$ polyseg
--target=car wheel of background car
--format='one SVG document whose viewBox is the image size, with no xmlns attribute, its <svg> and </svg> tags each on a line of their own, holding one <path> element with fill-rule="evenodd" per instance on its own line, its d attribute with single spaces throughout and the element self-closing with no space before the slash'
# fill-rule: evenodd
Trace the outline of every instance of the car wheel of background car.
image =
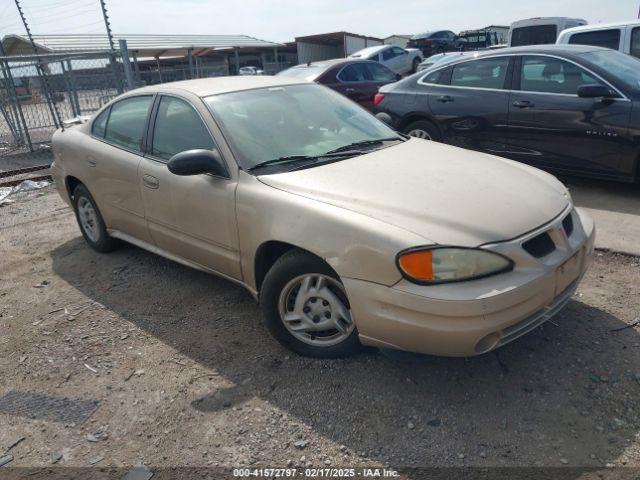
<svg viewBox="0 0 640 480">
<path fill-rule="evenodd" d="M 418 67 L 421 62 L 420 58 L 416 58 L 413 60 L 412 69 L 412 73 L 414 73 L 418 71 Z"/>
<path fill-rule="evenodd" d="M 346 292 L 336 273 L 321 259 L 298 249 L 288 252 L 278 259 L 266 275 L 260 295 L 260 303 L 267 328 L 276 339 L 286 347 L 302 355 L 323 358 L 334 358 L 348 356 L 357 352 L 361 347 Z"/>
<path fill-rule="evenodd" d="M 420 138 L 427 140 L 440 141 L 440 133 L 435 125 L 428 121 L 424 120 L 413 122 L 404 128 L 403 132 L 408 135 L 413 137 Z"/>
<path fill-rule="evenodd" d="M 100 252 L 105 253 L 114 250 L 118 244 L 117 240 L 108 235 L 103 219 L 95 202 L 88 190 L 84 185 L 80 184 L 73 190 L 73 202 L 77 220 L 82 234 L 88 244 L 94 249 Z"/>
</svg>

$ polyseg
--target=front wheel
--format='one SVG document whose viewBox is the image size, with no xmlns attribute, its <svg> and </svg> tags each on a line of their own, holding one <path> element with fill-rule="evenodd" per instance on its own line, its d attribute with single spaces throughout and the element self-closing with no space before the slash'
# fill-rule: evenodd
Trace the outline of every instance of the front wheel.
<svg viewBox="0 0 640 480">
<path fill-rule="evenodd" d="M 314 357 L 327 358 L 345 357 L 356 353 L 361 347 L 347 296 L 344 287 L 335 273 L 323 260 L 300 250 L 292 250 L 282 256 L 267 273 L 260 296 L 260 303 L 266 326 L 274 337 L 286 347 L 302 355 Z"/>
</svg>

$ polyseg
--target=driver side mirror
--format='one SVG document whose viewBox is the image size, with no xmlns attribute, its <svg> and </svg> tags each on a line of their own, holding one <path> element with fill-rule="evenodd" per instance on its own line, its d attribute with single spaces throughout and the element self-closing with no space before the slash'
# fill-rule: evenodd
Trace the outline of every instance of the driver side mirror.
<svg viewBox="0 0 640 480">
<path fill-rule="evenodd" d="M 185 176 L 204 174 L 208 173 L 219 176 L 228 177 L 228 172 L 225 164 L 217 150 L 194 149 L 178 153 L 171 158 L 167 165 L 170 172 L 176 175 Z"/>
<path fill-rule="evenodd" d="M 611 89 L 603 85 L 599 84 L 586 84 L 578 87 L 577 96 L 583 98 L 613 98 L 617 96 Z"/>
</svg>

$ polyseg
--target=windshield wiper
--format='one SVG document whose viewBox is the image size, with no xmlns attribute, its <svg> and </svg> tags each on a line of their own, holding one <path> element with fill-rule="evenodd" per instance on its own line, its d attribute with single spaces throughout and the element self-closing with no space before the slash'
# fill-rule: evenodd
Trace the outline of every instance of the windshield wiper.
<svg viewBox="0 0 640 480">
<path fill-rule="evenodd" d="M 358 147 L 372 145 L 377 145 L 383 142 L 388 141 L 403 141 L 402 137 L 396 136 L 397 137 L 392 137 L 377 139 L 365 140 L 356 142 L 346 145 L 337 148 L 326 153 L 334 153 L 352 149 Z"/>
<path fill-rule="evenodd" d="M 339 150 L 341 151 L 333 151 L 317 155 L 290 155 L 264 161 L 248 168 L 248 171 L 252 171 L 261 168 L 274 165 L 294 163 L 300 161 L 314 161 L 318 159 L 341 157 L 351 155 L 360 155 L 366 153 L 366 152 L 358 150 L 351 150 L 345 151 Z"/>
</svg>

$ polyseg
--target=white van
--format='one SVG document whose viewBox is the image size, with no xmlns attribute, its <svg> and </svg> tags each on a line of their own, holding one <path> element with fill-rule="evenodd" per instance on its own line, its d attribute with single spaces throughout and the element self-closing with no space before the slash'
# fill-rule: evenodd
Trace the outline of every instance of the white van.
<svg viewBox="0 0 640 480">
<path fill-rule="evenodd" d="M 563 31 L 558 38 L 557 44 L 578 44 L 598 46 L 609 48 L 640 58 L 640 20 L 633 20 L 631 21 L 583 26 L 568 29 Z"/>
<path fill-rule="evenodd" d="M 555 44 L 559 34 L 566 29 L 588 24 L 585 20 L 576 18 L 560 17 L 536 17 L 517 21 L 511 24 L 508 36 L 508 44 L 510 47 L 531 45 L 550 44 Z"/>
</svg>

